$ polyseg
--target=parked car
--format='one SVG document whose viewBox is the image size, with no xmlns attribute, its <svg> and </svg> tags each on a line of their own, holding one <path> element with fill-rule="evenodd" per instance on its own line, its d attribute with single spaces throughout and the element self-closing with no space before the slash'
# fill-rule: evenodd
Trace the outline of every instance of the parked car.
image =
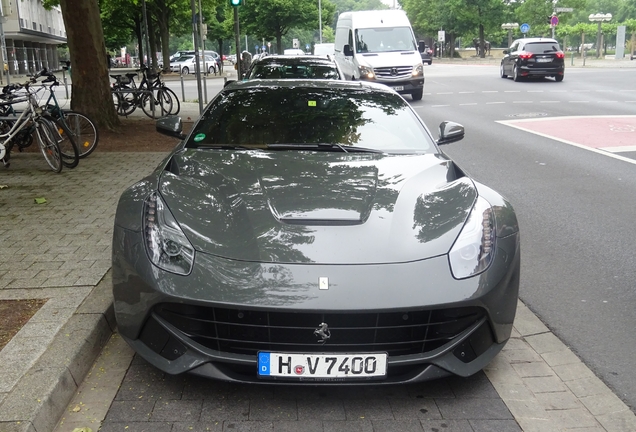
<svg viewBox="0 0 636 432">
<path fill-rule="evenodd" d="M 303 50 L 294 48 L 292 49 L 285 49 L 283 54 L 286 55 L 304 55 L 306 54 Z"/>
<path fill-rule="evenodd" d="M 342 74 L 334 60 L 324 57 L 308 55 L 302 55 L 277 56 L 268 55 L 260 57 L 253 61 L 246 74 L 246 79 L 297 79 L 301 78 L 318 79 L 344 79 Z"/>
<path fill-rule="evenodd" d="M 321 80 L 253 80 L 230 83 L 213 99 L 188 134 L 184 135 L 180 117 L 167 117 L 156 122 L 159 131 L 182 140 L 153 172 L 122 193 L 116 210 L 112 247 L 112 271 L 114 306 L 119 334 L 149 363 L 170 374 L 186 373 L 234 382 L 280 382 L 294 385 L 412 383 L 451 375 L 468 376 L 482 370 L 504 346 L 510 337 L 518 299 L 520 260 L 519 228 L 513 208 L 500 194 L 466 175 L 439 147 L 464 138 L 464 128 L 455 122 L 441 122 L 437 142 L 410 104 L 390 88 L 377 83 Z"/>
<path fill-rule="evenodd" d="M 418 44 L 418 49 L 420 53 L 421 59 L 423 64 L 425 63 L 431 66 L 433 57 L 433 53 L 432 49 L 422 41 L 421 40 Z"/>
<path fill-rule="evenodd" d="M 515 81 L 519 81 L 524 78 L 535 77 L 553 77 L 558 83 L 564 80 L 564 72 L 565 56 L 558 43 L 555 39 L 547 38 L 524 38 L 515 40 L 509 49 L 503 50 L 504 56 L 501 61 L 500 68 L 500 77 L 505 78 L 511 76 Z"/>
<path fill-rule="evenodd" d="M 187 75 L 190 73 L 196 73 L 196 68 L 195 57 L 193 53 L 192 55 L 185 55 L 170 63 L 170 70 L 173 72 L 177 72 L 183 75 Z M 205 64 L 201 58 L 200 61 L 200 65 L 202 72 L 206 71 L 210 74 L 218 73 L 217 61 L 211 56 L 206 55 L 204 58 Z"/>
</svg>

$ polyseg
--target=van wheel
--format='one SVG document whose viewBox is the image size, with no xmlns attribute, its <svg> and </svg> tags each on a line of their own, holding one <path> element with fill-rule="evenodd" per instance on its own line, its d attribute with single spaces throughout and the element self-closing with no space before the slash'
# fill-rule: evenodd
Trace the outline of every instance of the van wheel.
<svg viewBox="0 0 636 432">
<path fill-rule="evenodd" d="M 412 99 L 412 100 L 417 101 L 421 100 L 423 96 L 423 89 L 419 89 L 411 93 Z"/>
</svg>

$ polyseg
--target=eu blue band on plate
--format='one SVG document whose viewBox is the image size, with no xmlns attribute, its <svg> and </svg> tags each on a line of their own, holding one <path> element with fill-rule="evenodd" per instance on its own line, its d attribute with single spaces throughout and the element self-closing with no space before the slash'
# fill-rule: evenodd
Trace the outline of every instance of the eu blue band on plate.
<svg viewBox="0 0 636 432">
<path fill-rule="evenodd" d="M 258 361 L 259 375 L 270 375 L 270 353 L 258 353 Z"/>
</svg>

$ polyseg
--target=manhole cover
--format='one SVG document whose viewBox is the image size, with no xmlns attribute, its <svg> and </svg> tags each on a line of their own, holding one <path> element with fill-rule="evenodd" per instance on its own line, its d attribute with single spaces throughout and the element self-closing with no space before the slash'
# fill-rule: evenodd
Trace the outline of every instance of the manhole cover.
<svg viewBox="0 0 636 432">
<path fill-rule="evenodd" d="M 506 116 L 506 117 L 519 118 L 526 118 L 539 117 L 543 117 L 548 115 L 547 113 L 535 112 L 531 112 L 529 113 L 525 113 L 511 114 Z"/>
</svg>

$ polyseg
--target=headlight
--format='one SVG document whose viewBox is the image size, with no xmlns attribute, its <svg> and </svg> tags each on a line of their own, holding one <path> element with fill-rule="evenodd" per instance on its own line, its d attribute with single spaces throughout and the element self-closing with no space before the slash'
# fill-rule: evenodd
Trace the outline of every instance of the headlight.
<svg viewBox="0 0 636 432">
<path fill-rule="evenodd" d="M 186 237 L 175 219 L 157 192 L 154 192 L 146 199 L 144 207 L 144 224 L 145 244 L 148 255 L 152 263 L 164 270 L 181 275 L 186 275 L 190 273 L 194 260 L 194 249 Z"/>
<path fill-rule="evenodd" d="M 462 279 L 476 275 L 485 271 L 491 263 L 494 256 L 496 243 L 496 236 L 495 217 L 491 206 L 485 199 L 480 196 L 477 200 L 467 221 L 456 241 L 449 253 L 449 260 L 452 273 L 456 279 Z"/>
<path fill-rule="evenodd" d="M 361 79 L 374 79 L 375 75 L 372 68 L 365 66 L 359 66 L 360 76 Z"/>
<path fill-rule="evenodd" d="M 412 74 L 414 76 L 418 76 L 423 75 L 423 63 L 422 65 L 421 63 L 414 67 Z"/>
</svg>

